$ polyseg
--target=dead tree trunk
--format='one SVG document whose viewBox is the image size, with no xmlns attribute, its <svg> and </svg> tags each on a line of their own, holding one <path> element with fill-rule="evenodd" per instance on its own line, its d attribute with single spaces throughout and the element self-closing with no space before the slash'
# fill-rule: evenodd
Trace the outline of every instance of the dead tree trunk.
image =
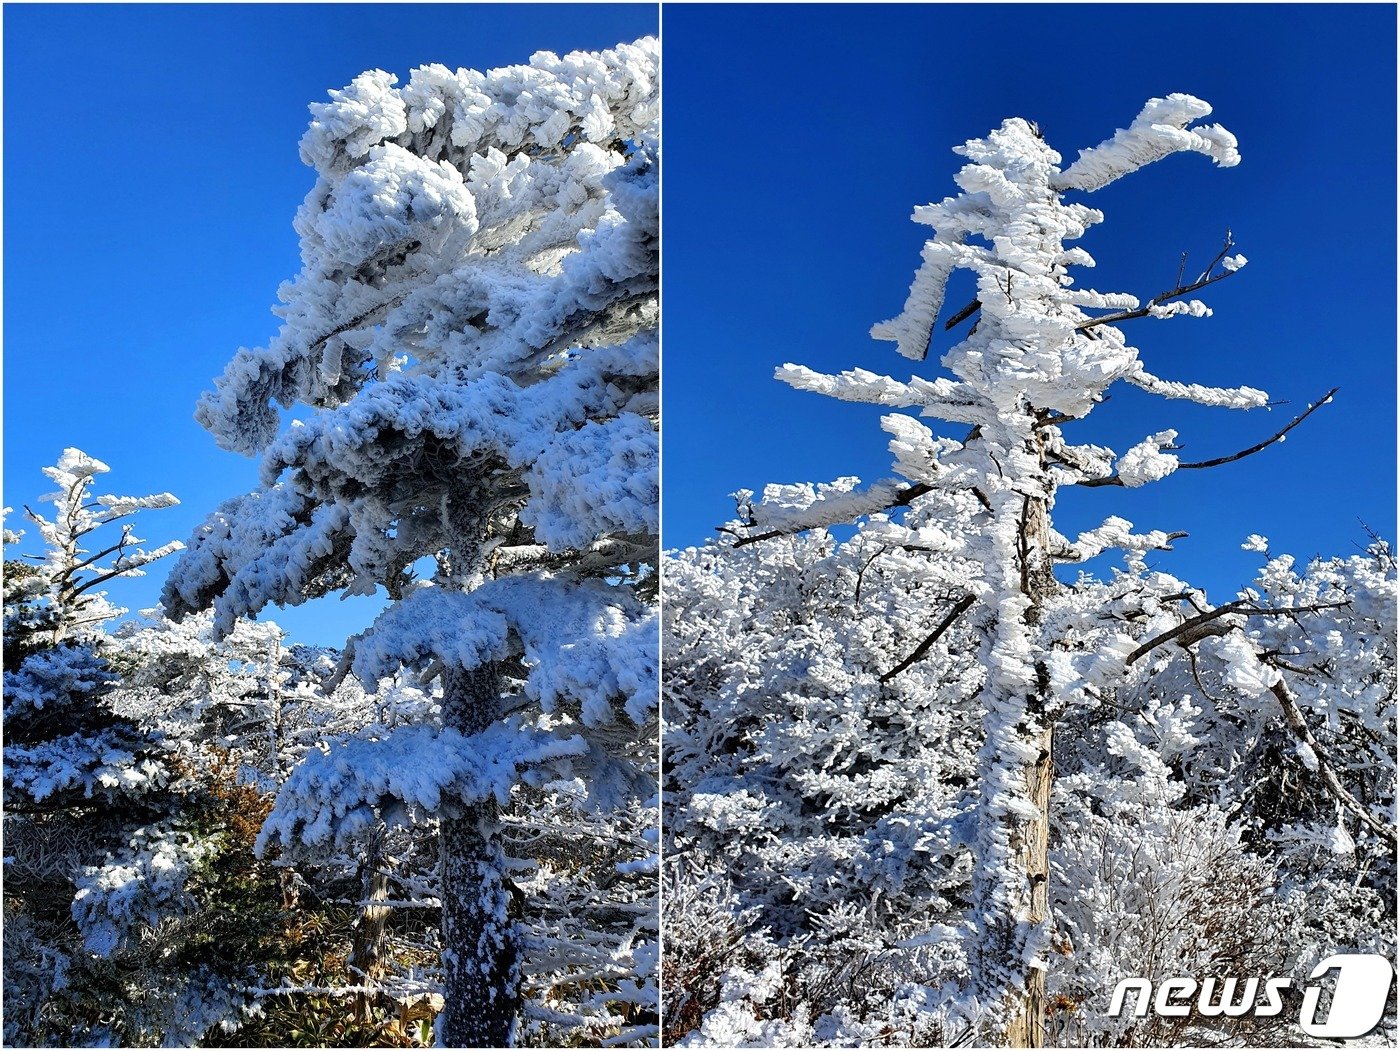
<svg viewBox="0 0 1400 1051">
<path fill-rule="evenodd" d="M 508 1047 L 513 1043 L 519 1004 L 518 933 L 511 915 L 504 855 L 497 835 L 498 806 L 494 797 L 464 805 L 440 821 L 440 840 L 444 994 L 441 1035 L 444 1047 Z M 468 670 L 450 670 L 444 673 L 442 711 L 445 726 L 467 735 L 482 732 L 498 718 L 501 684 L 497 665 L 490 663 Z"/>
<path fill-rule="evenodd" d="M 1013 835 L 1014 858 L 1028 880 L 1028 898 L 1024 920 L 1035 928 L 1050 922 L 1049 883 L 1050 802 L 1053 778 L 1053 713 L 1049 711 L 1049 680 L 1042 655 L 1038 653 L 1035 665 L 1036 676 L 1027 697 L 1028 724 L 1024 728 L 1035 757 L 1025 765 L 1026 794 L 1036 813 Z M 1031 601 L 1025 617 L 1028 629 L 1039 626 L 1043 604 L 1056 587 L 1050 551 L 1050 497 L 1027 497 L 1021 522 L 1021 562 L 1023 594 Z M 1027 967 L 1024 994 L 1011 1016 L 1006 1035 L 1008 1046 L 1038 1048 L 1046 1045 L 1046 970 L 1042 967 Z M 1043 478 L 1046 472 L 1043 430 L 1036 431 L 1031 443 Z"/>
<path fill-rule="evenodd" d="M 1038 814 L 1020 828 L 1015 844 L 1016 860 L 1029 878 L 1029 898 L 1025 921 L 1037 926 L 1049 920 L 1049 815 L 1053 765 L 1053 729 L 1047 725 L 1036 734 L 1040 757 L 1027 767 L 1027 793 Z M 1024 991 L 1009 1020 L 1005 1042 L 1011 1047 L 1039 1048 L 1046 1046 L 1046 969 L 1039 967 L 1027 969 Z"/>
<path fill-rule="evenodd" d="M 1043 605 L 1056 587 L 1050 555 L 1050 507 L 1053 496 L 1044 470 L 1043 435 L 1027 422 L 984 437 L 994 461 L 1022 463 L 1020 478 L 999 477 L 986 502 L 993 520 L 987 570 L 996 595 L 996 618 L 987 653 L 989 679 L 984 723 L 986 734 L 980 755 L 984 826 L 979 832 L 974 892 L 984 927 L 972 961 L 979 989 L 996 992 L 1000 1005 L 993 1038 L 1011 1047 L 1045 1047 L 1046 972 L 1026 959 L 1043 939 L 1049 918 L 1049 811 L 1053 772 L 1053 730 L 1049 678 L 1038 646 Z"/>
</svg>

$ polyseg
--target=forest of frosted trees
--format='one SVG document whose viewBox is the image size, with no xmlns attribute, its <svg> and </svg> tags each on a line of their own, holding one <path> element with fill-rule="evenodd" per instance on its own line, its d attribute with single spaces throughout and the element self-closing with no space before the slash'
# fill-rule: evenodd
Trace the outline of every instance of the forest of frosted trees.
<svg viewBox="0 0 1400 1051">
<path fill-rule="evenodd" d="M 161 523 L 181 493 L 125 496 L 119 456 L 57 443 L 43 498 L 4 512 L 3 1034 L 5 1046 L 489 1047 L 1316 1046 L 1395 1043 L 1397 557 L 1375 532 L 1353 550 L 1299 557 L 1267 539 L 1286 507 L 1259 507 L 1256 533 L 1228 538 L 1254 559 L 1253 577 L 1221 596 L 1157 560 L 1192 543 L 1172 520 L 1129 522 L 1115 500 L 1178 475 L 1288 460 L 1288 439 L 1346 404 L 1321 363 L 1311 391 L 1256 389 L 1249 352 L 1232 355 L 1238 385 L 1211 386 L 1153 351 L 1155 322 L 1197 326 L 1207 345 L 1216 286 L 1250 281 L 1249 260 L 1230 234 L 1148 297 L 1084 286 L 1086 230 L 1119 217 L 1093 207 L 1096 192 L 1151 165 L 1240 165 L 1238 140 L 1191 94 L 1151 98 L 1129 124 L 1067 163 L 1034 122 L 1014 117 L 957 147 L 956 194 L 913 210 L 926 238 L 902 311 L 870 329 L 911 378 L 856 367 L 834 374 L 775 358 L 775 379 L 801 393 L 881 407 L 890 475 L 864 482 L 836 461 L 825 478 L 734 492 L 735 515 L 699 547 L 662 547 L 661 43 L 649 38 L 492 69 L 368 70 L 315 104 L 299 148 L 311 185 L 294 218 L 300 264 L 276 290 L 276 330 L 263 346 L 238 349 L 190 410 L 218 447 L 257 463 L 257 484 L 206 508 L 183 541 Z M 1078 426 L 1124 389 L 1258 423 L 1253 444 L 1224 447 L 1186 421 L 1109 449 Z M 377 597 L 382 608 L 335 645 L 306 645 L 276 623 L 278 611 L 340 596 Z M 133 612 L 114 604 L 112 587 L 140 575 L 161 581 L 160 604 Z M 1064 498 L 1092 488 L 1098 525 L 1062 532 Z M 1351 969 L 1321 1006 L 1310 979 Z"/>
</svg>

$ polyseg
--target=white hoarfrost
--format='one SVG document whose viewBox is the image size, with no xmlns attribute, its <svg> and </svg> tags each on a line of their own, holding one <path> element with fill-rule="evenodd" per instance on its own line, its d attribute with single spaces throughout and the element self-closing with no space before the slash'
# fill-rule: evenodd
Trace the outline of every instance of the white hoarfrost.
<svg viewBox="0 0 1400 1051">
<path fill-rule="evenodd" d="M 1190 294 L 1238 272 L 1246 260 L 1223 249 L 1200 277 L 1151 298 L 1074 288 L 1073 268 L 1094 263 L 1073 241 L 1105 216 L 1068 196 L 1093 190 L 1178 151 L 1203 153 L 1224 168 L 1240 162 L 1234 137 L 1220 126 L 1196 124 L 1211 108 L 1186 94 L 1151 100 L 1132 124 L 1066 167 L 1032 124 L 1016 118 L 961 147 L 960 195 L 915 209 L 914 220 L 933 228 L 902 314 L 871 331 L 920 362 L 942 332 L 946 283 L 957 269 L 972 271 L 977 299 L 956 315 L 971 328 L 937 357 L 946 374 L 899 380 L 860 368 L 829 376 L 793 363 L 776 369 L 779 381 L 828 396 L 907 411 L 884 419 L 897 476 L 862 488 L 854 478 L 739 493 L 739 520 L 723 528 L 729 540 L 667 562 L 668 818 L 675 900 L 670 927 L 686 945 L 668 1003 L 689 1019 L 710 1008 L 689 1042 L 918 1043 L 1191 1040 L 1190 1034 L 1104 1019 L 1107 995 L 1127 966 L 1160 974 L 1212 973 L 1208 930 L 1229 928 L 1239 973 L 1271 973 L 1278 938 L 1312 959 L 1318 896 L 1294 878 L 1339 886 L 1356 857 L 1336 853 L 1339 825 L 1375 859 L 1394 847 L 1392 786 L 1348 760 L 1369 736 L 1384 769 L 1393 769 L 1394 679 L 1386 633 L 1395 613 L 1373 599 L 1394 592 L 1394 562 L 1383 545 L 1343 566 L 1315 564 L 1301 580 L 1284 558 L 1267 563 L 1258 586 L 1223 607 L 1147 562 L 1183 534 L 1136 528 L 1116 514 L 1072 541 L 1054 530 L 1051 512 L 1065 487 L 1143 487 L 1179 471 L 1175 429 L 1158 432 L 1123 453 L 1068 437 L 1119 380 L 1160 396 L 1239 410 L 1266 406 L 1265 392 L 1163 379 L 1149 371 L 1123 326 L 1210 311 Z M 1329 912 L 1344 943 L 1393 945 L 1393 926 L 1368 936 L 1362 919 L 1395 894 L 1386 877 L 1362 867 Z M 774 956 L 782 958 L 792 997 L 780 1005 L 721 976 L 757 972 Z M 1056 571 L 1116 549 L 1124 561 L 1106 582 Z M 1123 884 L 1137 873 L 1154 881 L 1164 912 L 1156 924 Z M 1249 891 L 1237 905 L 1212 889 L 1219 872 Z M 1321 655 L 1346 653 L 1357 663 L 1345 683 Z M 1316 690 L 1348 690 L 1345 719 Z M 839 543 L 820 528 L 856 522 L 856 536 Z M 1136 947 L 1173 937 L 1170 950 L 1148 958 Z M 1344 594 L 1319 587 L 1330 574 L 1352 579 Z M 939 435 L 912 415 L 953 425 Z M 1284 1035 L 1260 1021 L 1264 1043 Z M 1281 800 L 1271 777 L 1295 787 Z M 1304 843 L 1328 845 L 1322 861 Z M 1187 857 L 1193 827 L 1204 837 Z"/>
<path fill-rule="evenodd" d="M 54 506 L 52 521 L 26 507 L 26 514 L 48 547 L 42 570 L 48 582 L 48 603 L 56 618 L 54 641 L 100 624 L 125 612 L 107 602 L 105 592 L 91 590 L 111 579 L 143 576 L 145 566 L 183 549 L 184 545 L 176 540 L 147 551 L 138 546 L 145 541 L 135 536 L 131 524 L 123 522 L 115 543 L 105 530 L 102 550 L 94 553 L 85 538 L 107 525 L 119 522 L 142 510 L 166 508 L 180 503 L 170 492 L 141 497 L 94 495 L 90 492 L 96 476 L 110 471 L 108 465 L 76 448 L 65 448 L 56 464 L 42 470 L 59 488 L 41 498 Z"/>
<path fill-rule="evenodd" d="M 368 689 L 408 672 L 444 683 L 440 704 L 417 725 L 343 739 L 309 754 L 285 786 L 263 838 L 291 845 L 344 840 L 384 816 L 441 818 L 443 901 L 466 910 L 443 922 L 454 942 L 443 954 L 447 991 L 445 1040 L 498 1043 L 516 1038 L 516 984 L 537 965 L 505 910 L 503 832 L 492 815 L 554 799 L 609 814 L 631 829 L 655 791 L 658 475 L 659 43 L 648 38 L 597 53 L 535 54 L 528 64 L 481 72 L 433 65 L 413 70 L 406 82 L 374 69 L 316 106 L 300 150 L 317 179 L 296 217 L 302 269 L 279 289 L 281 328 L 265 347 L 238 351 L 196 413 L 224 448 L 261 457 L 262 487 L 222 505 L 197 532 L 167 583 L 163 602 L 176 614 L 213 607 L 220 634 L 269 605 L 293 605 L 328 593 L 387 594 L 393 602 L 369 629 L 348 641 L 340 673 L 353 669 Z M 562 989 L 571 966 L 587 974 L 599 965 L 587 932 L 555 916 L 553 973 Z M 646 1026 L 622 1026 L 601 992 L 575 1021 L 623 1042 L 647 1039 Z M 605 972 L 640 997 L 651 979 L 608 966 Z M 582 778 L 581 795 L 538 793 L 545 782 Z M 296 404 L 308 409 L 282 428 L 278 409 Z M 618 948 L 616 957 L 643 967 L 648 955 Z M 640 874 L 608 893 L 633 895 Z M 468 895 L 461 881 L 491 884 Z"/>
</svg>

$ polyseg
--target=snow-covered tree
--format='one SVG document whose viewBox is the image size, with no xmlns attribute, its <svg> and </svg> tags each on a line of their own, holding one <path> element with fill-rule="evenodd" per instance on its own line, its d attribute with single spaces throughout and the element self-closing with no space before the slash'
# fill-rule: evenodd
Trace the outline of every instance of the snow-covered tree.
<svg viewBox="0 0 1400 1051">
<path fill-rule="evenodd" d="M 225 504 L 198 529 L 162 598 L 173 615 L 213 607 L 220 632 L 271 604 L 295 604 L 330 592 L 387 593 L 392 603 L 368 630 L 348 641 L 343 664 L 369 686 L 406 668 L 442 683 L 435 717 L 340 741 L 306 757 L 284 786 L 263 838 L 293 851 L 346 844 L 379 821 L 434 814 L 440 826 L 444 991 L 441 1037 L 452 1046 L 505 1046 L 516 1032 L 522 948 L 519 913 L 502 848 L 499 810 L 528 787 L 579 777 L 598 812 L 653 794 L 656 685 L 655 559 L 657 526 L 658 44 L 648 38 L 599 53 L 537 54 L 528 65 L 482 72 L 422 66 L 402 88 L 384 71 L 367 72 L 314 111 L 301 154 L 319 177 L 295 220 L 302 247 L 302 272 L 280 289 L 282 328 L 266 348 L 239 351 L 196 415 L 226 448 L 262 456 L 262 488 Z M 277 407 L 298 404 L 306 411 L 280 430 Z"/>
<path fill-rule="evenodd" d="M 952 557 L 932 563 L 917 550 L 886 542 L 892 522 L 878 515 L 842 544 L 823 530 L 736 550 L 728 544 L 686 552 L 665 561 L 666 833 L 667 1034 L 721 1046 L 873 1040 L 867 1022 L 895 1043 L 937 1044 L 941 1033 L 917 1027 L 908 994 L 917 984 L 936 986 L 963 975 L 965 961 L 933 943 L 928 932 L 961 917 L 967 906 L 969 867 L 956 830 L 970 808 L 978 722 L 972 700 L 982 684 L 975 619 L 963 619 L 927 646 L 970 569 Z M 891 1032 L 887 1025 L 902 1012 L 909 1024 Z"/>
<path fill-rule="evenodd" d="M 951 621 L 943 613 L 969 567 L 956 556 L 891 545 L 888 519 L 876 514 L 845 542 L 821 530 L 736 549 L 728 540 L 666 560 L 667 1038 L 695 1046 L 938 1045 L 966 1035 L 946 1000 L 968 973 L 962 930 L 970 916 L 979 689 L 978 635 L 986 627 L 972 607 Z M 1293 975 L 1299 987 L 1318 960 L 1335 952 L 1393 953 L 1395 884 L 1391 844 L 1334 797 L 1271 693 L 1204 645 L 1166 640 L 1146 651 L 1114 686 L 1071 705 L 1057 726 L 1050 854 L 1053 936 L 1047 980 L 1047 1041 L 1059 1046 L 1298 1043 L 1296 993 L 1280 1016 L 1158 1018 L 1108 1015 L 1109 993 L 1125 977 Z M 1278 656 L 1323 692 L 1295 683 L 1316 749 L 1345 792 L 1381 821 L 1393 808 L 1395 575 L 1389 548 L 1379 542 L 1366 556 L 1315 560 L 1301 573 L 1277 555 L 1238 599 L 1291 614 L 1252 617 L 1239 628 L 1265 663 Z M 1119 571 L 1105 582 L 1083 575 L 1057 592 L 1054 619 L 1070 648 L 1093 648 L 1095 631 L 1123 631 L 1145 648 L 1173 622 L 1143 613 L 1144 592 L 1183 593 L 1188 586 L 1162 573 Z M 928 509 L 918 504 L 905 513 L 908 526 Z"/>
<path fill-rule="evenodd" d="M 167 508 L 180 502 L 169 492 L 142 497 L 94 496 L 91 491 L 95 477 L 110 470 L 109 466 L 75 448 L 66 448 L 55 465 L 42 470 L 59 488 L 44 498 L 55 507 L 51 520 L 27 507 L 25 516 L 34 524 L 47 549 L 43 556 L 26 556 L 36 563 L 32 572 L 14 574 L 31 583 L 28 601 L 11 606 L 5 629 L 7 646 L 22 645 L 42 623 L 46 643 L 52 644 L 94 628 L 125 612 L 108 603 L 105 592 L 93 590 L 113 579 L 143 576 L 145 566 L 184 548 L 177 540 L 147 552 L 127 520 L 141 510 Z M 100 542 L 90 539 L 97 530 L 121 521 L 118 537 L 104 529 Z M 106 544 L 95 552 L 82 545 L 90 543 Z"/>
<path fill-rule="evenodd" d="M 1053 801 L 1054 912 L 1063 942 L 1074 950 L 1049 972 L 1048 989 L 1057 1011 L 1052 1027 L 1062 1043 L 1221 1043 L 1237 1040 L 1276 1045 L 1298 1042 L 1296 1003 L 1279 1018 L 1115 1018 L 1102 1011 L 1102 990 L 1133 976 L 1290 974 L 1304 978 L 1319 960 L 1337 951 L 1393 955 L 1395 943 L 1394 776 L 1396 577 L 1389 545 L 1376 541 L 1365 555 L 1314 560 L 1299 574 L 1290 556 L 1273 556 L 1234 601 L 1211 607 L 1203 594 L 1164 574 L 1119 574 L 1112 583 L 1079 585 L 1079 602 L 1102 623 L 1107 610 L 1122 616 L 1134 641 L 1126 676 L 1057 730 L 1057 777 Z M 1186 609 L 1141 603 L 1152 590 L 1188 595 Z M 1254 535 L 1245 547 L 1263 552 L 1265 541 Z"/>
<path fill-rule="evenodd" d="M 116 538 L 105 528 L 141 510 L 177 503 L 169 494 L 140 498 L 91 495 L 94 476 L 109 468 L 76 449 L 67 449 L 46 474 L 57 484 L 52 521 L 29 510 L 47 549 L 26 571 L 17 560 L 7 560 L 5 613 L 4 766 L 7 961 L 5 1006 L 7 1042 L 89 1043 L 121 1030 L 130 1037 L 151 1025 L 126 979 L 147 950 L 140 944 L 160 925 L 187 912 L 193 903 L 185 885 L 207 849 L 185 819 L 188 790 L 171 743 L 157 729 L 126 714 L 113 702 L 119 678 L 101 624 L 119 611 L 95 588 L 117 577 L 140 575 L 143 567 L 182 546 L 177 542 L 144 552 L 126 523 Z M 19 534 L 7 534 L 7 544 L 21 542 Z"/>
<path fill-rule="evenodd" d="M 1213 467 L 1262 450 L 1317 408 L 1313 405 L 1272 437 L 1243 452 L 1193 463 L 1176 456 L 1176 431 L 1157 432 L 1124 452 L 1069 441 L 1068 434 L 1121 381 L 1160 396 L 1239 410 L 1264 407 L 1268 396 L 1250 387 L 1223 389 L 1164 379 L 1151 372 L 1119 326 L 1135 318 L 1203 317 L 1210 309 L 1190 295 L 1239 271 L 1246 262 L 1229 239 L 1201 274 L 1143 302 L 1131 295 L 1075 288 L 1070 268 L 1094 263 L 1082 248 L 1068 246 L 1103 214 L 1066 197 L 1093 191 L 1177 151 L 1201 152 L 1223 167 L 1240 162 L 1234 137 L 1220 126 L 1195 124 L 1211 110 L 1198 99 L 1180 94 L 1150 101 L 1131 125 L 1065 167 L 1032 123 L 1017 118 L 957 149 L 970 161 L 956 176 L 961 195 L 915 209 L 914 219 L 934 228 L 902 314 L 871 331 L 917 362 L 927 356 L 949 278 L 956 268 L 973 271 L 977 298 L 946 321 L 947 330 L 975 316 L 971 331 L 939 359 L 951 376 L 896 379 L 859 369 L 833 376 L 786 364 L 776 374 L 794 387 L 848 400 L 906 409 L 968 429 L 962 440 L 938 436 L 906 413 L 884 417 L 898 476 L 860 490 L 852 478 L 822 487 L 771 487 L 761 501 L 748 503 L 736 547 L 876 513 L 896 516 L 884 527 L 891 545 L 959 558 L 971 568 L 943 603 L 929 645 L 963 615 L 978 627 L 984 680 L 976 699 L 981 725 L 971 822 L 971 910 L 945 940 L 968 960 L 969 979 L 944 997 L 945 1017 L 1010 1045 L 1037 1046 L 1046 1039 L 1046 973 L 1058 941 L 1052 914 L 1051 820 L 1056 729 L 1103 705 L 1140 673 L 1136 662 L 1165 641 L 1211 651 L 1238 681 L 1250 680 L 1271 691 L 1304 745 L 1311 733 L 1274 671 L 1263 670 L 1245 626 L 1280 615 L 1260 595 L 1209 608 L 1201 594 L 1145 567 L 1147 552 L 1167 549 L 1180 534 L 1135 531 L 1118 516 L 1072 540 L 1053 529 L 1051 516 L 1060 488 L 1140 485 L 1161 481 L 1178 470 Z M 1116 547 L 1129 565 L 1110 606 L 1092 606 L 1057 581 L 1055 565 L 1083 562 Z M 1354 826 L 1394 840 L 1386 822 L 1345 788 L 1319 758 L 1318 780 Z M 1296 617 L 1338 606 L 1341 599 L 1291 609 Z M 1161 630 L 1160 638 L 1141 634 L 1144 623 Z"/>
</svg>

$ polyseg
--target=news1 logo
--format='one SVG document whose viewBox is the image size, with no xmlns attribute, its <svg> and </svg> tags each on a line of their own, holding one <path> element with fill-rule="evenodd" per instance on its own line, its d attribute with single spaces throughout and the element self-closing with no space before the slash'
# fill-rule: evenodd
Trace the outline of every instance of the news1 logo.
<svg viewBox="0 0 1400 1051">
<path fill-rule="evenodd" d="M 1376 1028 L 1384 1014 L 1395 972 L 1389 960 L 1382 956 L 1370 954 L 1336 954 L 1321 961 L 1312 971 L 1304 991 L 1298 1025 L 1309 1036 L 1330 1039 L 1348 1039 L 1366 1035 Z M 1120 981 L 1113 992 L 1108 1015 L 1120 1016 L 1127 1005 L 1128 992 L 1136 993 L 1133 1015 L 1144 1018 L 1150 1009 L 1159 1017 L 1183 1017 L 1195 1013 L 1204 1017 L 1275 1016 L 1283 1012 L 1282 990 L 1292 987 L 1292 979 L 1275 977 L 1236 979 L 1173 977 L 1160 980 L 1155 989 L 1147 978 L 1130 978 Z M 1325 1017 L 1318 1019 L 1320 1003 L 1325 987 L 1316 980 L 1336 971 Z"/>
</svg>

